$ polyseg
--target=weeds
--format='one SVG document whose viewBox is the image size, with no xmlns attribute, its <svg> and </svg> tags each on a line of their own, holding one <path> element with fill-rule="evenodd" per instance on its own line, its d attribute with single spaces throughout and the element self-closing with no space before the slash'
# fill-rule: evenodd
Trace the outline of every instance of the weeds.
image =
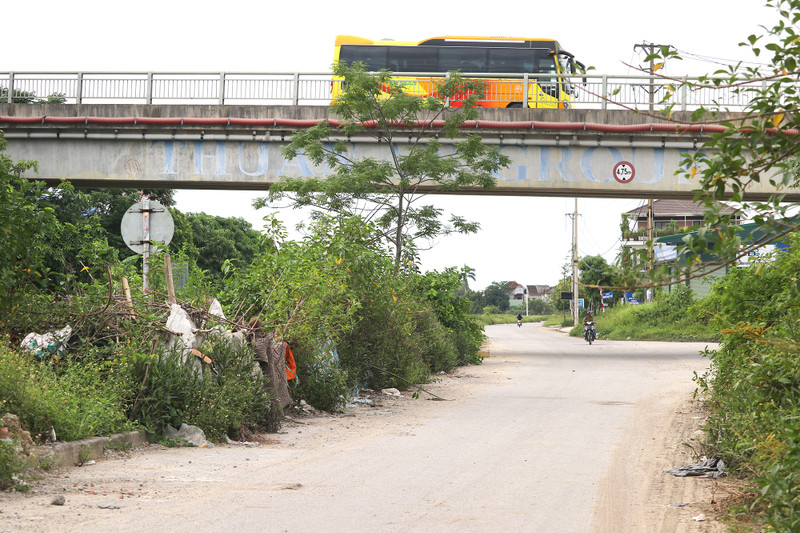
<svg viewBox="0 0 800 533">
<path fill-rule="evenodd" d="M 21 484 L 16 476 L 27 468 L 27 463 L 19 457 L 19 453 L 14 443 L 0 440 L 0 490 L 8 490 L 14 488 L 18 490 Z"/>
<path fill-rule="evenodd" d="M 79 449 L 78 456 L 78 465 L 82 466 L 87 463 L 92 459 L 93 452 L 91 446 L 85 445 L 87 446 L 83 446 Z"/>
</svg>

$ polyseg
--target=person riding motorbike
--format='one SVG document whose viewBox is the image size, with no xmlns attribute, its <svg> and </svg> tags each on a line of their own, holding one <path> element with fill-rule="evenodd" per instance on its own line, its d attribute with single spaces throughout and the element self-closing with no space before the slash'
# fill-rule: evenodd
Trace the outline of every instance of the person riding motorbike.
<svg viewBox="0 0 800 533">
<path fill-rule="evenodd" d="M 592 330 L 593 337 L 596 337 L 596 330 L 594 324 L 594 319 L 590 310 L 585 317 L 583 322 L 584 328 L 584 337 L 586 337 L 587 332 L 588 328 Z"/>
<path fill-rule="evenodd" d="M 591 312 L 588 312 L 584 318 L 583 325 L 584 325 L 583 334 L 585 339 L 587 336 L 587 332 L 591 329 L 592 340 L 596 339 L 596 329 L 595 329 L 593 316 Z"/>
<path fill-rule="evenodd" d="M 517 315 L 518 328 L 519 327 L 521 327 L 522 323 L 522 317 L 521 313 Z"/>
</svg>

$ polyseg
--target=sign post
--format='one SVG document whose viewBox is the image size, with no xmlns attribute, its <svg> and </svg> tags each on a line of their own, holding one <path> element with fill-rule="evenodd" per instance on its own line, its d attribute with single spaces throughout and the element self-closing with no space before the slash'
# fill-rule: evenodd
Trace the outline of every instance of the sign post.
<svg viewBox="0 0 800 533">
<path fill-rule="evenodd" d="M 149 274 L 149 256 L 151 252 L 151 245 L 166 246 L 172 239 L 174 232 L 174 222 L 171 215 L 167 209 L 157 201 L 145 198 L 130 207 L 123 216 L 121 223 L 121 233 L 124 241 L 131 250 L 143 256 L 143 289 L 146 294 L 149 290 L 148 278 Z"/>
</svg>

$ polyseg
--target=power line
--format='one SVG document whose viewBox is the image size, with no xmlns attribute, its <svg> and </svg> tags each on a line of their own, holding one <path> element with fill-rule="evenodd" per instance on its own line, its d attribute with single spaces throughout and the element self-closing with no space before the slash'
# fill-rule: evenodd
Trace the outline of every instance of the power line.
<svg viewBox="0 0 800 533">
<path fill-rule="evenodd" d="M 726 66 L 734 65 L 740 63 L 761 66 L 769 66 L 769 63 L 758 62 L 754 61 L 737 60 L 721 58 L 712 56 L 708 56 L 700 54 L 696 54 L 685 50 L 679 49 L 675 47 L 675 49 L 683 58 L 690 58 L 698 61 L 711 63 Z"/>
</svg>

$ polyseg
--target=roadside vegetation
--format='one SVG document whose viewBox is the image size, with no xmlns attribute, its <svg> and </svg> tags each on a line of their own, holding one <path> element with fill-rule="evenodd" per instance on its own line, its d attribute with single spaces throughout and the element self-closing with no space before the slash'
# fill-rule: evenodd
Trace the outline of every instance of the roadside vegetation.
<svg viewBox="0 0 800 533">
<path fill-rule="evenodd" d="M 340 411 L 359 389 L 407 388 L 428 382 L 433 374 L 481 362 L 482 326 L 471 317 L 472 301 L 466 297 L 467 267 L 420 273 L 418 267 L 417 242 L 454 232 L 475 232 L 479 227 L 457 216 L 440 222 L 438 210 L 415 204 L 414 183 L 433 179 L 447 191 L 463 186 L 494 186 L 493 172 L 506 163 L 495 147 L 483 147 L 476 136 L 455 144 L 454 157 L 438 159 L 434 142 L 419 144 L 421 152 L 396 157 L 394 168 L 381 165 L 374 185 L 361 180 L 377 167 L 373 160 L 354 161 L 328 184 L 337 186 L 318 197 L 308 190 L 294 191 L 299 200 L 318 207 L 304 229 L 304 237 L 292 242 L 276 216 L 267 214 L 263 231 L 255 231 L 245 221 L 181 212 L 173 208 L 172 191 L 78 190 L 66 183 L 54 188 L 21 176 L 36 172 L 36 161 L 13 161 L 5 152 L 6 141 L 0 131 L 0 417 L 13 413 L 21 428 L 4 419 L 0 424 L 0 488 L 25 489 L 18 475 L 27 467 L 20 433 L 7 437 L 5 428 L 28 431 L 34 443 L 79 439 L 144 428 L 153 439 L 161 439 L 169 426 L 197 425 L 210 441 L 243 438 L 278 429 L 284 411 L 255 360 L 253 337 L 267 336 L 290 346 L 298 369 L 290 388 L 292 406 L 308 405 L 326 411 Z M 346 111 L 357 96 L 396 114 L 372 130 L 389 139 L 397 117 L 446 120 L 445 137 L 458 134 L 458 125 L 472 113 L 471 102 L 481 94 L 481 85 L 452 77 L 441 90 L 442 100 L 407 98 L 398 84 L 388 100 L 371 98 L 390 82 L 386 74 L 373 79 L 358 68 L 341 67 L 351 89 L 339 110 L 354 132 L 362 118 Z M 140 257 L 128 250 L 118 235 L 122 214 L 144 194 L 171 208 L 176 232 L 168 248 L 155 251 L 149 260 L 148 291 L 144 291 Z M 188 314 L 203 342 L 187 352 L 179 336 L 164 326 L 176 307 Z M 382 186 L 393 174 L 409 187 L 398 192 L 404 211 L 395 211 Z M 324 148 L 325 130 L 297 137 L 290 150 Z M 63 331 L 69 326 L 69 336 L 32 346 L 25 336 Z M 443 97 L 466 88 L 472 96 L 454 110 Z M 173 284 L 176 304 L 168 305 L 168 262 L 181 279 Z M 367 216 L 358 205 L 377 205 Z M 210 311 L 219 302 L 224 317 Z"/>
<path fill-rule="evenodd" d="M 658 291 L 654 302 L 637 305 L 618 305 L 606 308 L 606 312 L 595 312 L 594 317 L 599 339 L 616 340 L 676 341 L 701 341 L 718 342 L 721 338 L 719 327 L 708 318 L 705 299 L 695 299 L 690 289 L 684 285 L 676 285 L 670 292 Z M 583 328 L 581 324 L 569 331 L 572 336 L 582 336 Z"/>
</svg>

